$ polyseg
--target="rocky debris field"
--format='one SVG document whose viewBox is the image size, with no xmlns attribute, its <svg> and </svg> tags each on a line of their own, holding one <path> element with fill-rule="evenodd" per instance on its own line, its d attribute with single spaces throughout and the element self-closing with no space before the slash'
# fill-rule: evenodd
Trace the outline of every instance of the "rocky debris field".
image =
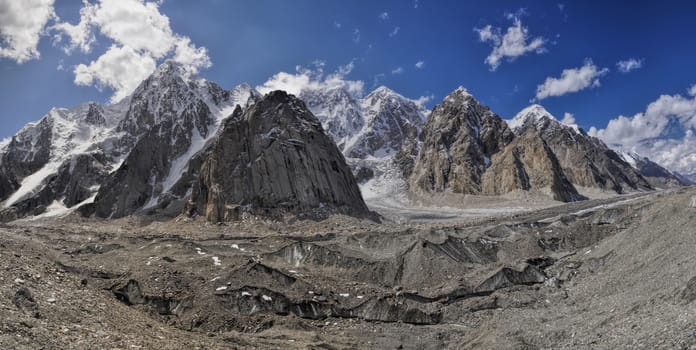
<svg viewBox="0 0 696 350">
<path fill-rule="evenodd" d="M 17 221 L 0 227 L 0 347 L 10 349 L 172 348 L 433 349 L 598 349 L 637 348 L 696 349 L 696 210 L 691 205 L 696 189 L 683 189 L 587 201 L 532 211 L 511 213 L 451 222 L 409 224 L 379 223 L 336 215 L 325 221 L 207 223 L 202 220 L 149 221 L 136 217 L 108 221 L 73 217 L 51 221 Z"/>
</svg>

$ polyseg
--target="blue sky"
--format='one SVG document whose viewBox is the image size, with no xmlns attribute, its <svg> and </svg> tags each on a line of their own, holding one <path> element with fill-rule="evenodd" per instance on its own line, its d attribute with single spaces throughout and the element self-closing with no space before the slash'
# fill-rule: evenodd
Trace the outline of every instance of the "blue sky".
<svg viewBox="0 0 696 350">
<path fill-rule="evenodd" d="M 693 37 L 696 32 L 696 3 L 685 1 L 611 1 L 491 1 L 479 2 L 423 0 L 389 1 L 273 1 L 269 0 L 229 1 L 216 0 L 192 1 L 168 0 L 148 5 L 166 19 L 176 40 L 187 37 L 190 49 L 206 49 L 207 61 L 194 63 L 200 75 L 228 88 L 243 82 L 258 86 L 278 72 L 296 73 L 296 66 L 310 67 L 317 59 L 325 63 L 324 71 L 328 73 L 352 62 L 352 70 L 342 78 L 364 82 L 366 93 L 378 82 L 408 97 L 434 96 L 427 106 L 431 107 L 460 84 L 504 118 L 510 118 L 537 97 L 540 86 L 550 79 L 546 98 L 536 100 L 560 119 L 567 113 L 573 114 L 576 123 L 589 130 L 592 125 L 603 130 L 611 120 L 617 120 L 615 127 L 621 127 L 619 116 L 623 115 L 636 125 L 636 114 L 649 116 L 646 106 L 664 94 L 693 102 L 688 91 L 696 81 L 696 70 L 691 68 L 696 59 Z M 12 135 L 27 122 L 38 119 L 54 106 L 67 107 L 89 100 L 107 103 L 115 93 L 108 85 L 98 90 L 95 77 L 102 72 L 90 71 L 93 80 L 77 85 L 75 67 L 81 64 L 88 66 L 116 43 L 133 43 L 108 34 L 104 21 L 92 25 L 93 40 L 88 51 L 75 47 L 67 54 L 72 36 L 54 27 L 56 23 L 78 24 L 82 1 L 26 0 L 51 6 L 52 11 L 38 36 L 37 55 L 22 59 L 14 52 L 0 54 L 0 103 L 3 107 L 0 138 Z M 509 29 L 516 26 L 527 33 L 521 42 L 523 54 L 502 57 L 494 69 L 486 60 Z M 612 143 L 623 143 L 626 128 L 596 133 Z M 616 64 L 633 58 L 640 67 L 624 73 Z M 684 130 L 692 129 L 693 113 L 687 111 L 681 123 Z M 21 9 L 7 10 L 0 6 L 0 18 L 19 16 Z M 171 52 L 151 54 L 156 63 L 173 56 Z M 4 30 L 0 47 L 9 48 L 8 31 Z M 648 128 L 659 122 L 655 120 L 635 127 Z M 563 70 L 575 69 L 563 80 Z M 487 28 L 494 38 L 483 39 Z M 672 118 L 664 113 L 654 118 Z M 128 0 L 142 5 L 144 0 Z"/>
</svg>

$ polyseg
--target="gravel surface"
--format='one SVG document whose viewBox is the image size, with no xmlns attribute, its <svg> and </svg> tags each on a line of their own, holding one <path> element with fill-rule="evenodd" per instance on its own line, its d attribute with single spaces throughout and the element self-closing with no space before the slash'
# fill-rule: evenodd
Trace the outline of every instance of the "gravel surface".
<svg viewBox="0 0 696 350">
<path fill-rule="evenodd" d="M 294 348 L 303 349 L 455 349 L 470 348 L 493 349 L 696 349 L 696 209 L 690 205 L 696 189 L 685 189 L 600 199 L 530 210 L 488 211 L 479 215 L 455 215 L 444 220 L 385 220 L 382 224 L 335 215 L 326 221 L 250 221 L 218 225 L 182 218 L 171 220 L 136 217 L 108 221 L 70 217 L 52 220 L 17 221 L 0 227 L 0 349 L 91 349 L 95 348 L 142 349 Z"/>
</svg>

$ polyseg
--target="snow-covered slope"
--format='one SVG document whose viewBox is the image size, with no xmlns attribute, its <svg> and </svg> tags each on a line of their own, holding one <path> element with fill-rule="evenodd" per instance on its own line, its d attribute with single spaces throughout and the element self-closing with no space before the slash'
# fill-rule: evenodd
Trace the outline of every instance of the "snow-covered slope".
<svg viewBox="0 0 696 350">
<path fill-rule="evenodd" d="M 381 158 L 391 156 L 401 149 L 403 143 L 407 140 L 416 138 L 420 127 L 425 123 L 428 113 L 424 108 L 413 101 L 402 96 L 387 87 L 381 86 L 366 96 L 360 103 L 364 124 L 362 128 L 351 136 L 344 146 L 343 151 L 347 157 L 363 159 L 369 157 Z"/>
<path fill-rule="evenodd" d="M 344 155 L 357 177 L 364 195 L 367 200 L 376 197 L 391 196 L 405 193 L 406 184 L 394 159 L 395 155 L 409 145 L 417 152 L 417 139 L 420 128 L 426 121 L 429 111 L 415 101 L 405 97 L 384 86 L 380 86 L 365 96 L 354 95 L 344 87 L 316 88 L 303 90 L 299 95 L 311 111 L 321 122 L 326 132 L 330 135 Z"/>
<path fill-rule="evenodd" d="M 668 170 L 647 158 L 634 153 L 621 150 L 616 151 L 621 157 L 625 161 L 638 171 L 650 182 L 653 187 L 663 189 L 689 185 L 690 183 L 676 174 Z"/>
<path fill-rule="evenodd" d="M 28 124 L 13 137 L 0 145 L 0 217 L 5 220 L 28 215 L 38 215 L 48 211 L 67 212 L 81 205 L 100 200 L 98 195 L 120 190 L 122 194 L 113 196 L 114 203 L 101 204 L 110 208 L 122 207 L 125 202 L 122 197 L 134 192 L 145 193 L 146 198 L 124 211 L 129 213 L 158 203 L 163 194 L 174 191 L 175 186 L 187 172 L 189 163 L 214 137 L 221 122 L 232 113 L 236 105 L 246 108 L 261 96 L 246 83 L 227 91 L 210 82 L 190 74 L 175 62 L 165 62 L 129 96 L 116 104 L 106 105 L 87 103 L 70 109 L 54 108 L 38 122 Z M 145 163 L 139 161 L 144 150 L 157 157 Z M 125 186 L 134 185 L 126 191 L 117 185 L 119 178 Z M 147 183 L 147 188 L 139 189 L 134 184 L 142 182 Z M 142 173 L 132 173 L 134 168 L 141 169 Z M 126 173 L 127 179 L 116 177 Z"/>
<path fill-rule="evenodd" d="M 399 150 L 404 140 L 410 137 L 415 137 L 419 128 L 425 121 L 429 112 L 414 101 L 404 97 L 386 87 L 380 86 L 365 97 L 355 96 L 343 87 L 308 89 L 304 90 L 298 95 L 306 104 L 310 110 L 321 122 L 325 130 L 333 139 L 344 154 L 350 158 L 363 158 L 373 157 L 380 158 L 392 155 Z"/>
<path fill-rule="evenodd" d="M 45 183 L 48 177 L 55 174 L 62 165 L 77 155 L 103 152 L 109 138 L 113 136 L 116 123 L 125 113 L 125 104 L 121 103 L 110 106 L 106 108 L 94 103 L 87 103 L 70 109 L 54 108 L 37 123 L 30 123 L 14 136 L 3 151 L 3 167 L 18 179 L 19 187 L 2 204 L 6 208 L 36 193 Z"/>
</svg>

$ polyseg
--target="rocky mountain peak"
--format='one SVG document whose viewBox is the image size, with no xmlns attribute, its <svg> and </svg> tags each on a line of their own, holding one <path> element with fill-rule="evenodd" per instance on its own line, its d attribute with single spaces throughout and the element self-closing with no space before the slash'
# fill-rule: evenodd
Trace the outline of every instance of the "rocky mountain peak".
<svg viewBox="0 0 696 350">
<path fill-rule="evenodd" d="M 378 97 L 378 96 L 382 97 L 396 95 L 400 96 L 400 95 L 391 89 L 383 85 L 381 85 L 368 94 L 368 99 L 370 97 L 369 96 Z"/>
<path fill-rule="evenodd" d="M 151 78 L 158 80 L 168 79 L 174 77 L 179 77 L 183 78 L 188 79 L 193 77 L 190 70 L 183 65 L 173 60 L 167 60 L 159 65 L 151 75 Z"/>
<path fill-rule="evenodd" d="M 511 120 L 507 121 L 510 128 L 516 132 L 529 126 L 533 126 L 538 129 L 542 129 L 549 124 L 560 125 L 560 122 L 547 110 L 542 106 L 538 104 L 532 104 L 521 111 Z"/>
<path fill-rule="evenodd" d="M 582 188 L 595 188 L 622 193 L 633 190 L 644 190 L 653 188 L 640 173 L 640 172 L 624 160 L 615 152 L 609 148 L 600 140 L 590 136 L 575 125 L 567 125 L 560 122 L 542 106 L 534 104 L 519 112 L 508 124 L 518 136 L 528 131 L 536 132 L 549 147 L 557 159 L 564 173 L 573 185 Z"/>
<path fill-rule="evenodd" d="M 211 221 L 227 221 L 239 219 L 247 213 L 278 218 L 288 214 L 309 217 L 335 212 L 359 216 L 369 215 L 355 180 L 340 151 L 323 130 L 319 121 L 298 98 L 283 91 L 272 91 L 243 113 L 238 109 L 232 117 L 227 119 L 208 157 L 202 165 L 199 179 L 194 186 L 187 208 L 188 213 L 202 215 Z"/>
<path fill-rule="evenodd" d="M 463 88 L 459 88 L 450 94 L 434 108 L 421 132 L 423 144 L 416 161 L 414 170 L 410 180 L 411 188 L 418 191 L 439 192 L 450 190 L 455 193 L 466 193 L 473 194 L 482 193 L 481 178 L 489 164 L 491 156 L 499 151 L 512 141 L 514 135 L 502 119 L 477 101 Z"/>
</svg>

